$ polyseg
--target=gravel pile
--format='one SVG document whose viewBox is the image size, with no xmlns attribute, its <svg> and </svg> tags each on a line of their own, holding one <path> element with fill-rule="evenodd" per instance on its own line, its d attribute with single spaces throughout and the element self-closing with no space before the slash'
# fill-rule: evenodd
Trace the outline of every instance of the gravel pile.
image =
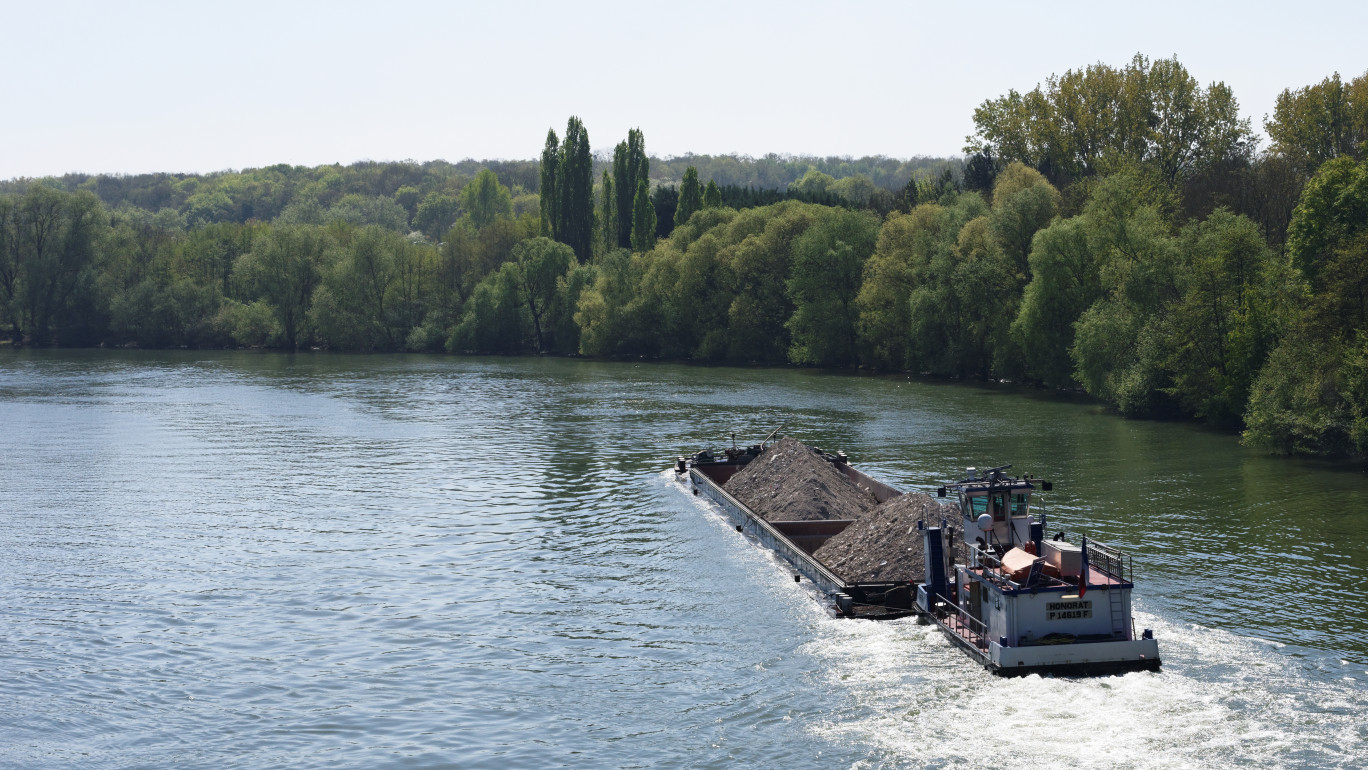
<svg viewBox="0 0 1368 770">
<path fill-rule="evenodd" d="M 798 521 L 858 519 L 876 507 L 876 502 L 868 492 L 859 488 L 841 472 L 798 440 L 786 437 L 775 443 L 725 483 L 727 491 L 767 521 Z"/>
<path fill-rule="evenodd" d="M 917 520 L 924 520 L 930 525 L 938 522 L 943 514 L 938 499 L 920 493 L 907 493 L 888 500 L 829 540 L 816 550 L 814 556 L 848 582 L 887 581 L 922 581 L 924 577 L 925 552 L 922 534 L 917 528 Z"/>
<path fill-rule="evenodd" d="M 782 438 L 725 483 L 725 489 L 767 521 L 854 520 L 843 532 L 824 543 L 813 555 L 847 582 L 920 581 L 924 578 L 924 543 L 916 521 L 938 522 L 946 513 L 937 499 L 923 493 L 909 493 L 892 498 L 878 505 L 870 491 L 860 488 L 829 462 L 796 439 Z"/>
</svg>

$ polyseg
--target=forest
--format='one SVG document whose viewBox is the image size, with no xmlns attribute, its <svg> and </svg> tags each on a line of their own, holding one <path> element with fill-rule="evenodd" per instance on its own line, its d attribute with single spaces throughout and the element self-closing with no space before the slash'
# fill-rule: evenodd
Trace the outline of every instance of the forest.
<svg viewBox="0 0 1368 770">
<path fill-rule="evenodd" d="M 1202 86 L 1177 60 L 1136 57 L 1122 65 L 1093 64 L 981 102 L 962 158 L 650 157 L 640 129 L 596 154 L 578 117 L 548 131 L 539 159 L 522 161 L 370 162 L 309 168 L 284 165 L 210 174 L 81 175 L 0 182 L 0 330 L 10 345 L 302 349 L 570 355 L 861 368 L 1083 391 L 1131 417 L 1194 419 L 1243 434 L 1247 443 L 1278 453 L 1368 458 L 1368 74 L 1286 88 L 1263 123 L 1265 148 L 1223 82 Z"/>
</svg>

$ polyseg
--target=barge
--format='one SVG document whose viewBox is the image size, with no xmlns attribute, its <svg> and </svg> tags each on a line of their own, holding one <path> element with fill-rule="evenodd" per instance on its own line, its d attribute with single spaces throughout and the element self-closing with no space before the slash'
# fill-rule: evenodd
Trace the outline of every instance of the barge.
<svg viewBox="0 0 1368 770">
<path fill-rule="evenodd" d="M 1046 518 L 1032 509 L 1034 492 L 1052 490 L 1051 482 L 1029 476 L 1007 476 L 1008 465 L 981 472 L 969 468 L 966 478 L 939 488 L 937 494 L 958 502 L 959 517 L 917 522 L 925 552 L 925 574 L 898 580 L 871 582 L 848 580 L 813 555 L 825 542 L 852 524 L 852 520 L 769 521 L 727 491 L 726 484 L 738 471 L 764 455 L 770 436 L 760 444 L 716 452 L 710 449 L 675 460 L 675 475 L 718 506 L 738 530 L 784 559 L 795 571 L 795 580 L 807 579 L 839 618 L 890 619 L 915 616 L 922 622 L 935 623 L 956 646 L 993 673 L 1012 677 L 1032 673 L 1083 676 L 1160 669 L 1159 645 L 1148 628 L 1137 635 L 1131 613 L 1132 559 L 1125 553 L 1085 537 L 1076 545 L 1065 540 L 1062 532 L 1046 540 Z M 853 468 L 844 454 L 811 450 L 881 504 L 904 493 Z"/>
</svg>

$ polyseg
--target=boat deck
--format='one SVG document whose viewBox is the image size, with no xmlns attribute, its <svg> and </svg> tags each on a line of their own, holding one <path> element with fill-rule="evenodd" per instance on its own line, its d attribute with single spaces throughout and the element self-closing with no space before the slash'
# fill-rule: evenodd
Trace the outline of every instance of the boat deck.
<svg viewBox="0 0 1368 770">
<path fill-rule="evenodd" d="M 1106 590 L 1112 587 L 1132 586 L 1131 583 L 1098 568 L 1089 567 L 1087 579 L 1087 590 Z M 988 567 L 981 566 L 969 568 L 969 571 L 1002 588 L 1012 590 L 1020 590 L 1028 587 L 1012 581 L 999 570 Z M 1078 588 L 1079 582 L 1043 575 L 1034 587 L 1035 589 L 1052 588 Z"/>
</svg>

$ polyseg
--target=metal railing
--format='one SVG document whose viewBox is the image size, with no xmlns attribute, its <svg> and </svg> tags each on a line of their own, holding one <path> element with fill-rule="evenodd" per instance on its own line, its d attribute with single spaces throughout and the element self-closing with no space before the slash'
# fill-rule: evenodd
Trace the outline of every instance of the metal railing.
<svg viewBox="0 0 1368 770">
<path fill-rule="evenodd" d="M 931 600 L 933 614 L 948 626 L 952 632 L 958 635 L 977 648 L 986 650 L 988 646 L 987 627 L 985 623 L 972 616 L 968 610 L 953 603 L 944 595 L 934 595 Z"/>
<path fill-rule="evenodd" d="M 1101 542 L 1087 538 L 1086 542 L 1090 567 L 1121 582 L 1129 583 L 1133 582 L 1133 558 L 1121 550 Z M 991 552 L 960 541 L 956 543 L 953 552 L 956 560 L 963 564 L 974 564 L 973 556 L 977 558 L 977 564 L 983 567 L 985 578 L 1003 587 L 1018 587 L 1001 568 L 1001 560 Z"/>
<path fill-rule="evenodd" d="M 987 649 L 988 645 L 987 638 L 987 628 L 986 624 L 969 614 L 967 610 L 961 607 L 956 608 L 957 619 L 962 635 L 979 649 Z"/>
<path fill-rule="evenodd" d="M 1133 572 L 1132 558 L 1120 550 L 1097 541 L 1087 540 L 1089 567 L 1127 584 L 1132 582 Z"/>
<path fill-rule="evenodd" d="M 970 565 L 976 564 L 982 568 L 982 575 L 984 579 L 1003 589 L 1019 589 L 1024 585 L 1011 579 L 1010 573 L 1003 569 L 1001 559 L 992 552 L 961 542 L 955 548 L 954 556 L 958 563 Z"/>
</svg>

